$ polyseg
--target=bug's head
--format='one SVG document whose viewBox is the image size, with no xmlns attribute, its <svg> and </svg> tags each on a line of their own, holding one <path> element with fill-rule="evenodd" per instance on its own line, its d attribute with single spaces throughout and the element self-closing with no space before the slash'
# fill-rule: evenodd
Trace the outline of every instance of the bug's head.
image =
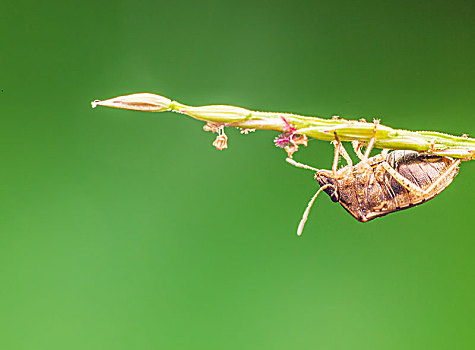
<svg viewBox="0 0 475 350">
<path fill-rule="evenodd" d="M 330 172 L 323 170 L 324 171 L 320 171 L 315 174 L 315 178 L 321 187 L 328 185 L 324 190 L 324 192 L 328 194 L 333 202 L 339 202 L 338 184 L 337 180 L 331 175 L 334 175 Z"/>
</svg>

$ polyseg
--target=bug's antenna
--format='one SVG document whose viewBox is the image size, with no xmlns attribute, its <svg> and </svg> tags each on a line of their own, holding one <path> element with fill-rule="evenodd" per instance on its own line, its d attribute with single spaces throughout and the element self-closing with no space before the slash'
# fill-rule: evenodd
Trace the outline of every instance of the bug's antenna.
<svg viewBox="0 0 475 350">
<path fill-rule="evenodd" d="M 314 202 L 320 193 L 325 189 L 329 187 L 331 187 L 335 188 L 334 185 L 330 184 L 325 184 L 327 185 L 322 186 L 315 194 L 309 202 L 305 210 L 301 220 L 298 227 L 297 234 L 299 236 L 301 236 L 304 226 L 308 218 L 309 213 L 312 206 Z"/>
<path fill-rule="evenodd" d="M 286 158 L 286 161 L 290 164 L 295 166 L 298 167 L 309 170 L 316 171 L 314 172 L 319 172 L 320 170 L 304 164 L 297 162 L 291 158 Z"/>
</svg>

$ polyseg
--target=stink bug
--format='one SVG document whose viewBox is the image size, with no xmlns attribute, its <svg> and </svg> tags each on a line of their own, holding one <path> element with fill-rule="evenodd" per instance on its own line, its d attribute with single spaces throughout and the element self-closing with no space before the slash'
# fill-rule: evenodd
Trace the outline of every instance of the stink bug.
<svg viewBox="0 0 475 350">
<path fill-rule="evenodd" d="M 398 150 L 394 151 L 384 150 L 376 156 L 369 158 L 370 152 L 375 140 L 375 132 L 363 155 L 360 150 L 361 144 L 353 141 L 353 148 L 360 159 L 359 163 L 353 166 L 351 159 L 338 138 L 335 131 L 335 155 L 332 170 L 319 170 L 287 158 L 287 162 L 296 166 L 315 171 L 315 178 L 321 187 L 309 202 L 298 228 L 298 235 L 301 235 L 305 223 L 310 209 L 318 195 L 323 191 L 328 194 L 333 202 L 338 202 L 356 219 L 361 222 L 366 222 L 372 219 L 421 204 L 433 198 L 443 191 L 452 181 L 458 172 L 459 165 L 461 160 L 446 157 L 406 150 Z M 340 154 L 344 157 L 348 164 L 341 169 L 337 169 Z"/>
</svg>

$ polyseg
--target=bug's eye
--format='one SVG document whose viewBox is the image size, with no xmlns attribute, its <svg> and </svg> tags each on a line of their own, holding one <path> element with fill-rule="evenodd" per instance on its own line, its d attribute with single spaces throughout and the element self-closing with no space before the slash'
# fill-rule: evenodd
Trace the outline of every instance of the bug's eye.
<svg viewBox="0 0 475 350">
<path fill-rule="evenodd" d="M 339 195 L 336 189 L 333 189 L 332 193 L 331 193 L 330 197 L 333 202 L 338 202 L 339 200 Z"/>
</svg>

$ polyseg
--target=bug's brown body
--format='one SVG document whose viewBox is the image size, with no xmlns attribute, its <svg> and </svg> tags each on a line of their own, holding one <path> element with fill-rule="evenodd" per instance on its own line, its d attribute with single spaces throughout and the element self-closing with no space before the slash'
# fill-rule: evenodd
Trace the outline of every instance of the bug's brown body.
<svg viewBox="0 0 475 350">
<path fill-rule="evenodd" d="M 338 202 L 355 218 L 361 222 L 366 222 L 375 218 L 418 205 L 435 197 L 449 185 L 457 174 L 461 159 L 456 160 L 446 157 L 406 150 L 397 150 L 390 153 L 388 149 L 384 149 L 380 154 L 370 158 L 369 156 L 376 140 L 376 131 L 379 121 L 375 119 L 373 135 L 368 144 L 364 154 L 361 151 L 362 144 L 357 141 L 351 142 L 360 162 L 354 166 L 351 158 L 346 151 L 339 139 L 336 130 L 334 130 L 335 140 L 331 142 L 335 145 L 335 152 L 332 170 L 323 170 L 299 163 L 288 157 L 287 162 L 298 167 L 315 171 L 315 179 L 319 182 L 320 188 L 308 203 L 298 227 L 297 234 L 301 235 L 311 207 L 319 194 L 323 191 L 327 193 L 333 202 Z M 338 164 L 340 156 L 344 157 L 348 165 L 338 170 Z"/>
<path fill-rule="evenodd" d="M 334 172 L 327 170 L 320 170 L 316 173 L 315 178 L 321 186 L 329 185 L 324 190 L 334 202 L 338 202 L 354 217 L 359 221 L 365 222 L 384 215 L 418 205 L 433 198 L 445 189 L 452 181 L 458 172 L 458 161 L 455 165 L 453 158 L 444 157 L 404 150 L 400 150 L 385 154 L 380 154 L 361 162 L 354 166 L 348 165 Z"/>
</svg>

